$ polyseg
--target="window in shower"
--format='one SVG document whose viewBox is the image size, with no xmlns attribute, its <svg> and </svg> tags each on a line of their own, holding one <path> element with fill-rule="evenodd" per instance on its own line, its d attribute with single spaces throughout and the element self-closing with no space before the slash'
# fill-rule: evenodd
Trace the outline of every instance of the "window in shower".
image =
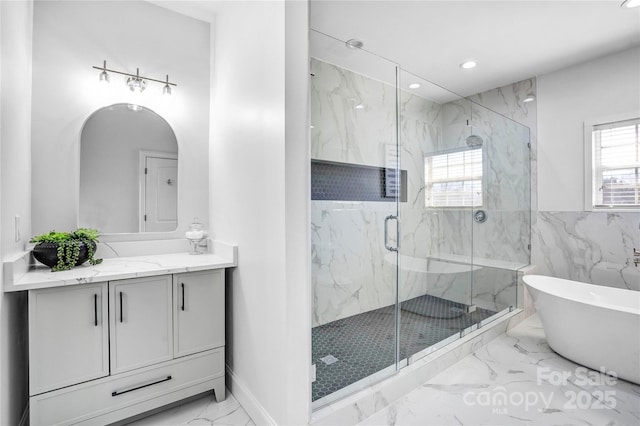
<svg viewBox="0 0 640 426">
<path fill-rule="evenodd" d="M 591 130 L 591 163 L 592 175 L 589 183 L 592 197 L 590 205 L 593 209 L 604 208 L 640 208 L 640 118 L 594 125 Z"/>
<path fill-rule="evenodd" d="M 482 147 L 460 151 L 428 155 L 424 157 L 425 173 L 425 207 L 478 207 L 483 205 L 482 179 L 483 167 Z"/>
</svg>

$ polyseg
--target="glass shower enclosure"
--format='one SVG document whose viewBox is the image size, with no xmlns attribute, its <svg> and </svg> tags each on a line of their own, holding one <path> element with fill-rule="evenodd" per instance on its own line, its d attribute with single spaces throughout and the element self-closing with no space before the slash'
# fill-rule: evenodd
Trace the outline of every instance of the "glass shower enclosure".
<svg viewBox="0 0 640 426">
<path fill-rule="evenodd" d="M 395 373 L 397 358 L 397 236 L 398 203 L 402 195 L 399 190 L 396 91 L 397 65 L 360 49 L 355 49 L 328 37 L 313 32 L 312 46 L 319 52 L 324 52 L 323 59 L 311 59 L 311 205 L 312 261 L 314 294 L 312 339 L 317 379 L 312 386 L 313 401 L 325 398 L 348 386 L 361 388 L 367 384 L 361 380 L 373 376 L 380 378 Z"/>
<path fill-rule="evenodd" d="M 400 65 L 313 30 L 310 35 L 311 57 L 311 215 L 313 303 L 312 360 L 316 367 L 316 380 L 312 386 L 313 408 L 318 408 L 390 376 L 422 356 L 444 346 L 505 313 L 517 305 L 517 270 L 529 263 L 529 129 L 494 112 L 402 69 Z"/>
</svg>

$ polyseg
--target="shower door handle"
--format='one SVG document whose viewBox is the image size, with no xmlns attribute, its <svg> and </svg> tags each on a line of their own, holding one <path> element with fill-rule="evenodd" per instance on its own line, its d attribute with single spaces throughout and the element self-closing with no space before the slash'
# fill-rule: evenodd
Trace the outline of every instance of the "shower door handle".
<svg viewBox="0 0 640 426">
<path fill-rule="evenodd" d="M 384 242 L 385 248 L 389 251 L 396 252 L 398 251 L 397 242 L 397 235 L 399 235 L 399 224 L 397 220 L 397 216 L 393 215 L 389 215 L 385 217 L 384 222 Z M 397 230 L 396 237 L 396 247 L 394 247 L 389 244 L 388 236 L 388 224 L 390 220 L 395 220 L 397 225 L 396 230 Z"/>
</svg>

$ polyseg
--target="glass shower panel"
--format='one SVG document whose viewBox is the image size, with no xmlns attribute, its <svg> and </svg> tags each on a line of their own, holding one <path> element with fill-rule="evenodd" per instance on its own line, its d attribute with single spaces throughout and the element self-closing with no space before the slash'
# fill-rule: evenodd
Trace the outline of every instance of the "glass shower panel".
<svg viewBox="0 0 640 426">
<path fill-rule="evenodd" d="M 313 305 L 312 360 L 316 367 L 316 379 L 312 385 L 313 409 L 318 408 L 396 372 L 397 334 L 397 202 L 403 198 L 402 174 L 398 172 L 396 65 L 361 49 L 351 47 L 333 38 L 311 31 L 310 36 L 311 62 L 311 216 Z"/>
<path fill-rule="evenodd" d="M 479 309 L 483 309 L 491 312 L 502 313 L 517 305 L 517 290 L 518 270 L 530 263 L 530 169 L 529 128 L 480 105 L 473 103 L 472 108 L 471 129 L 477 143 L 482 144 L 484 169 L 482 185 L 484 202 L 481 208 L 474 210 L 473 234 L 473 261 L 474 265 L 473 296 L 473 304 Z"/>
<path fill-rule="evenodd" d="M 473 324 L 475 318 L 469 313 L 472 302 L 472 210 L 482 204 L 481 184 L 482 180 L 482 148 L 469 143 L 471 110 L 471 102 L 402 69 L 399 89 L 400 107 L 400 168 L 407 176 L 407 200 L 401 200 L 399 208 L 401 221 L 400 232 L 399 281 L 400 318 L 399 359 L 411 361 L 460 337 L 460 332 Z"/>
</svg>

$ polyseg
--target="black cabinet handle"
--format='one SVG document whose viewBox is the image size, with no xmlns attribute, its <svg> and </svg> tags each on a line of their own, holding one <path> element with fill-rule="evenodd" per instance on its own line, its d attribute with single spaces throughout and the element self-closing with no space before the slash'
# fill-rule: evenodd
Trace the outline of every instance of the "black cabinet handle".
<svg viewBox="0 0 640 426">
<path fill-rule="evenodd" d="M 119 292 L 120 311 L 120 323 L 124 322 L 123 321 L 123 293 L 121 292 Z"/>
<path fill-rule="evenodd" d="M 125 390 L 117 391 L 112 392 L 112 397 L 113 397 L 144 388 L 161 383 L 168 381 L 172 379 L 172 376 L 167 376 L 166 378 L 162 378 L 158 380 L 145 384 L 126 389 Z"/>
<path fill-rule="evenodd" d="M 98 295 L 96 294 L 94 294 L 94 325 L 97 326 L 98 326 L 98 318 L 97 307 L 97 303 Z"/>
<path fill-rule="evenodd" d="M 185 287 L 184 283 L 181 283 L 182 295 L 182 301 L 181 310 L 184 311 L 185 311 Z"/>
</svg>

